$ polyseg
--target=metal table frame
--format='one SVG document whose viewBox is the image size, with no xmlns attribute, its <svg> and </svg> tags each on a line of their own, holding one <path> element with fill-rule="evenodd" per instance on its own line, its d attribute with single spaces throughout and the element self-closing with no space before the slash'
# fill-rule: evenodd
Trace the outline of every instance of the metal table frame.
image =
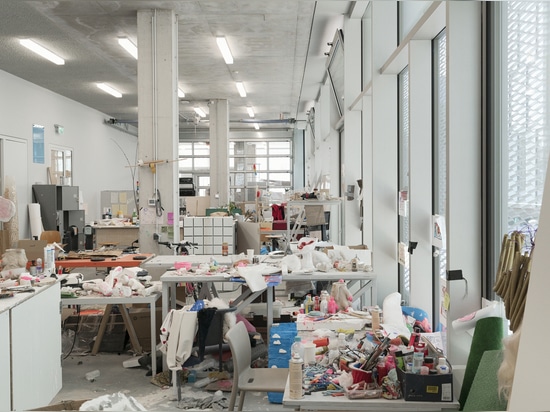
<svg viewBox="0 0 550 412">
<path fill-rule="evenodd" d="M 156 325 L 156 317 L 155 302 L 163 295 L 157 291 L 148 296 L 119 297 L 94 295 L 82 296 L 75 298 L 62 298 L 61 301 L 62 306 L 79 305 L 79 306 L 90 305 L 105 305 L 106 307 L 100 324 L 98 333 L 92 351 L 93 355 L 97 354 L 109 319 L 109 315 L 113 305 L 119 305 L 121 314 L 127 329 L 133 347 L 139 354 L 143 351 L 136 334 L 129 314 L 126 305 L 144 303 L 149 304 L 151 323 L 150 322 L 151 342 L 152 376 L 156 374 L 157 369 L 156 360 L 156 338 L 157 334 Z"/>
</svg>

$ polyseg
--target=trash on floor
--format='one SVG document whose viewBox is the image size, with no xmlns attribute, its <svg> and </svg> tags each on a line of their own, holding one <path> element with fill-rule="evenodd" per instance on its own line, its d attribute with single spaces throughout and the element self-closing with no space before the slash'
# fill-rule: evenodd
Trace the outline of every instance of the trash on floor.
<svg viewBox="0 0 550 412">
<path fill-rule="evenodd" d="M 147 409 L 140 404 L 134 397 L 126 395 L 120 392 L 109 395 L 104 395 L 85 402 L 80 406 L 80 411 L 146 411 Z"/>
</svg>

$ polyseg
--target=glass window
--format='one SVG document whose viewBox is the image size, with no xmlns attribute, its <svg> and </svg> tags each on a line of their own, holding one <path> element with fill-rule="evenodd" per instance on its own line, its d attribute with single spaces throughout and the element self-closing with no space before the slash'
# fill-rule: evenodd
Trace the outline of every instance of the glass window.
<svg viewBox="0 0 550 412">
<path fill-rule="evenodd" d="M 505 48 L 502 54 L 504 59 L 503 64 L 506 69 L 505 93 L 507 114 L 502 117 L 506 123 L 505 146 L 506 156 L 504 169 L 507 173 L 507 181 L 505 185 L 507 207 L 505 211 L 506 232 L 517 230 L 523 231 L 528 234 L 526 247 L 530 248 L 531 235 L 538 225 L 549 151 L 548 112 L 548 34 L 548 16 L 550 4 L 544 1 L 534 2 L 511 1 L 503 3 L 507 34 Z"/>
<path fill-rule="evenodd" d="M 283 193 L 291 188 L 292 176 L 292 143 L 290 139 L 247 141 L 231 141 L 229 145 L 230 195 L 236 202 L 255 201 L 256 188 L 268 193 Z"/>
<path fill-rule="evenodd" d="M 398 76 L 399 98 L 399 119 L 398 142 L 398 186 L 400 190 L 399 221 L 398 225 L 399 229 L 399 243 L 405 246 L 408 250 L 410 226 L 409 228 L 408 203 L 409 173 L 409 70 L 407 66 Z M 410 270 L 408 260 L 399 265 L 399 288 L 404 304 L 408 305 L 410 294 Z"/>
<path fill-rule="evenodd" d="M 438 35 L 434 41 L 434 117 L 433 158 L 433 214 L 441 216 L 444 220 L 446 213 L 447 157 L 446 153 L 447 149 L 446 141 L 447 137 L 446 120 L 446 79 L 447 75 L 446 48 L 446 30 Z M 444 299 L 446 284 L 446 245 L 440 248 L 434 250 L 433 272 L 434 292 L 434 309 L 433 326 L 436 331 L 446 331 L 446 313 Z"/>
</svg>

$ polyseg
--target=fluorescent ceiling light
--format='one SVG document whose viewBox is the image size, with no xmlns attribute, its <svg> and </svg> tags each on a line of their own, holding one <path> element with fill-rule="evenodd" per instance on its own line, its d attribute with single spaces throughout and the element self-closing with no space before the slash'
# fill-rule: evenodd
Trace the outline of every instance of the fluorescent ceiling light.
<svg viewBox="0 0 550 412">
<path fill-rule="evenodd" d="M 206 117 L 206 113 L 199 107 L 195 107 L 194 109 L 197 114 L 201 117 L 203 118 Z"/>
<path fill-rule="evenodd" d="M 184 91 L 180 88 L 178 88 L 178 97 L 180 98 L 184 98 L 185 96 L 185 95 Z"/>
<path fill-rule="evenodd" d="M 118 91 L 110 86 L 104 83 L 96 83 L 97 87 L 106 92 L 117 98 L 121 98 L 122 96 L 122 94 Z"/>
<path fill-rule="evenodd" d="M 36 43 L 32 40 L 28 39 L 20 39 L 20 44 L 26 47 L 37 54 L 41 56 L 58 65 L 64 65 L 65 63 L 64 59 L 63 59 L 52 52 L 48 50 Z"/>
<path fill-rule="evenodd" d="M 260 127 L 258 123 L 254 123 L 254 127 L 257 131 L 258 129 L 259 131 Z"/>
<path fill-rule="evenodd" d="M 227 65 L 228 64 L 233 64 L 233 57 L 229 48 L 227 41 L 224 37 L 217 37 L 216 40 L 218 46 Z"/>
<path fill-rule="evenodd" d="M 247 107 L 247 111 L 250 117 L 253 118 L 254 118 L 255 114 L 253 108 L 249 106 Z"/>
<path fill-rule="evenodd" d="M 236 87 L 241 97 L 246 97 L 246 91 L 244 87 L 243 82 L 236 82 Z"/>
<path fill-rule="evenodd" d="M 122 37 L 118 38 L 118 44 L 122 47 L 131 55 L 136 59 L 138 59 L 138 50 L 136 45 L 130 40 L 126 37 Z"/>
</svg>

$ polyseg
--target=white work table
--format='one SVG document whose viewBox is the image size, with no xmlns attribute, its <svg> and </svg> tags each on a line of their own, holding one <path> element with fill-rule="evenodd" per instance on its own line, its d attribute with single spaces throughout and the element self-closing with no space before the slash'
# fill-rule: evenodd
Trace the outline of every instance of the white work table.
<svg viewBox="0 0 550 412">
<path fill-rule="evenodd" d="M 363 299 L 367 291 L 370 291 L 370 302 L 376 302 L 376 275 L 371 272 L 348 272 L 332 271 L 330 272 L 314 272 L 306 274 L 287 274 L 282 277 L 282 281 L 337 281 L 341 279 L 345 280 L 350 286 L 359 281 L 361 287 L 353 294 L 354 301 L 358 299 Z M 163 296 L 162 305 L 163 320 L 170 309 L 176 309 L 176 287 L 178 283 L 191 282 L 197 282 L 205 284 L 216 294 L 213 282 L 232 282 L 231 277 L 227 274 L 205 275 L 197 275 L 190 273 L 180 275 L 175 271 L 169 270 L 160 277 L 162 284 L 162 292 Z M 267 287 L 267 325 L 268 335 L 273 321 L 273 315 L 274 285 Z M 237 313 L 241 312 L 243 308 L 255 299 L 261 292 L 252 293 L 248 290 L 237 298 L 233 305 L 239 305 Z M 264 262 L 268 263 L 266 259 Z"/>
<path fill-rule="evenodd" d="M 97 336 L 92 350 L 92 354 L 97 354 L 109 319 L 112 305 L 121 305 L 120 311 L 134 349 L 138 353 L 142 353 L 143 351 L 136 334 L 129 314 L 126 309 L 125 305 L 138 304 L 144 303 L 149 305 L 150 311 L 150 318 L 151 348 L 155 348 L 157 335 L 161 333 L 156 330 L 156 316 L 155 303 L 162 295 L 158 292 L 154 292 L 147 296 L 132 296 L 128 297 L 104 296 L 97 294 L 81 296 L 74 298 L 62 298 L 61 302 L 63 306 L 76 305 L 106 305 Z M 156 364 L 156 356 L 153 355 L 154 349 L 152 349 L 152 372 L 154 377 L 157 371 Z"/>
<path fill-rule="evenodd" d="M 350 399 L 346 396 L 337 396 L 335 397 L 323 395 L 322 391 L 313 392 L 309 395 L 305 395 L 300 399 L 291 399 L 289 393 L 289 384 L 287 380 L 282 402 L 285 407 L 294 408 L 295 410 L 336 411 L 392 411 L 396 412 L 413 411 L 435 411 L 458 410 L 460 405 L 457 400 L 450 402 L 436 402 L 406 401 L 403 399 L 397 399 L 391 400 L 383 398 L 371 399 Z"/>
</svg>

